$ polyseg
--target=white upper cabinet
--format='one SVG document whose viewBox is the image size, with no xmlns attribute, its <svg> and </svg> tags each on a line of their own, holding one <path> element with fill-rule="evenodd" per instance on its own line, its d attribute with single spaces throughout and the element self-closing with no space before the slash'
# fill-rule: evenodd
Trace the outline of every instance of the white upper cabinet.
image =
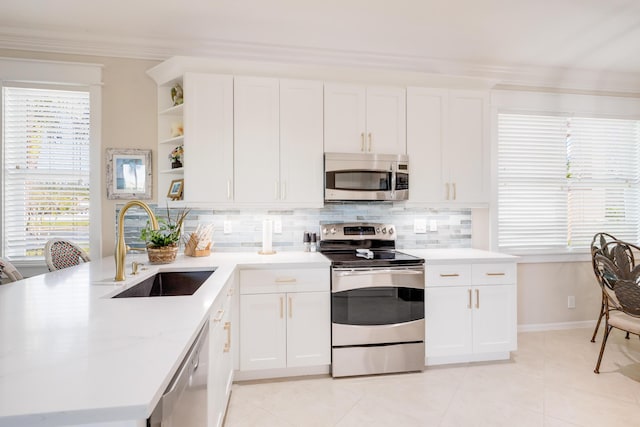
<svg viewBox="0 0 640 427">
<path fill-rule="evenodd" d="M 301 206 L 320 207 L 323 203 L 323 83 L 318 81 L 296 80 L 284 80 L 280 81 L 280 192 L 279 197 L 281 202 Z"/>
<path fill-rule="evenodd" d="M 185 181 L 184 192 L 184 200 L 191 202 L 231 202 L 233 198 L 233 76 L 198 73 L 184 73 L 184 97 L 190 101 L 184 106 L 184 177 Z"/>
<path fill-rule="evenodd" d="M 283 205 L 317 207 L 323 205 L 323 95 L 322 82 L 251 77 L 235 77 L 234 127 L 235 131 L 235 182 L 234 201 L 240 204 L 265 205 Z"/>
<path fill-rule="evenodd" d="M 239 203 L 273 203 L 279 199 L 279 85 L 279 79 L 254 77 L 236 77 L 234 81 L 235 100 L 234 111 L 234 124 L 235 144 L 234 148 L 235 182 L 234 191 L 235 201 Z"/>
<path fill-rule="evenodd" d="M 345 152 L 350 153 L 365 152 L 389 154 L 404 154 L 406 150 L 406 115 L 405 92 L 404 88 L 386 87 L 366 87 L 362 86 L 332 83 L 326 83 L 324 93 L 324 152 Z"/>
<path fill-rule="evenodd" d="M 419 203 L 442 203 L 456 205 L 486 205 L 489 200 L 489 169 L 490 171 L 488 96 L 486 91 L 433 89 L 411 87 L 407 89 L 407 154 L 409 155 L 411 183 L 409 201 Z"/>
</svg>

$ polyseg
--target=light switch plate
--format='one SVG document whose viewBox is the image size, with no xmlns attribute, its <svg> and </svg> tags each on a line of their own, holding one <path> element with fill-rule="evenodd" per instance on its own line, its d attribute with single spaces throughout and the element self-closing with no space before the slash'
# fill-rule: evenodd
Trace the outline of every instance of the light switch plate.
<svg viewBox="0 0 640 427">
<path fill-rule="evenodd" d="M 426 219 L 423 219 L 417 218 L 415 219 L 414 220 L 414 233 L 419 234 L 423 234 L 427 232 L 427 223 Z"/>
<path fill-rule="evenodd" d="M 433 232 L 437 231 L 437 221 L 435 220 L 430 220 L 430 231 Z"/>
<path fill-rule="evenodd" d="M 275 219 L 273 223 L 274 224 L 273 229 L 274 233 L 277 234 L 281 234 L 282 232 L 282 221 L 279 219 Z"/>
<path fill-rule="evenodd" d="M 225 220 L 224 223 L 224 234 L 228 234 L 232 233 L 232 228 L 231 221 L 227 220 Z"/>
</svg>

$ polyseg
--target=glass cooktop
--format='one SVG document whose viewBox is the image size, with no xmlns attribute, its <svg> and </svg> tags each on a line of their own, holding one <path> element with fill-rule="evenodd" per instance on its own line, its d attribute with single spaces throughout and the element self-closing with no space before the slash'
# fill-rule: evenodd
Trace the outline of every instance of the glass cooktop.
<svg viewBox="0 0 640 427">
<path fill-rule="evenodd" d="M 394 250 L 379 250 L 373 249 L 368 252 L 363 252 L 358 256 L 356 250 L 340 251 L 323 251 L 322 253 L 331 261 L 333 266 L 340 267 L 351 267 L 355 268 L 362 267 L 377 267 L 399 265 L 417 265 L 424 264 L 424 259 L 407 254 Z"/>
</svg>

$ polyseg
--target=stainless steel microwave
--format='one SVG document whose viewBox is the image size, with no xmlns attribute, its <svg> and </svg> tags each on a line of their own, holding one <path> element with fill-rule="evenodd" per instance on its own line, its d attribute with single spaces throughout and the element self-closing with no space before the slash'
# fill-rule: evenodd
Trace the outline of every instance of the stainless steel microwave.
<svg viewBox="0 0 640 427">
<path fill-rule="evenodd" d="M 324 195 L 325 201 L 396 201 L 408 199 L 409 189 L 409 178 L 408 159 L 407 155 L 360 153 L 324 153 L 324 178 L 325 188 Z"/>
</svg>

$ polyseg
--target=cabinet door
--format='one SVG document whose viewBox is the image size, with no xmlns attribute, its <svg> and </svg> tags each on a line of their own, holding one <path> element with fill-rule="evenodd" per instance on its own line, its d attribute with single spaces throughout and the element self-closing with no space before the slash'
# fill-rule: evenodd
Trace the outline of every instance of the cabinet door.
<svg viewBox="0 0 640 427">
<path fill-rule="evenodd" d="M 297 80 L 280 80 L 280 201 L 287 203 L 294 203 L 298 206 L 312 206 L 321 207 L 323 203 L 323 89 L 322 82 Z"/>
<path fill-rule="evenodd" d="M 279 198 L 279 88 L 278 79 L 250 77 L 235 77 L 234 82 L 234 132 L 235 136 L 234 157 L 234 197 L 236 202 L 263 203 L 268 202 L 272 203 Z"/>
<path fill-rule="evenodd" d="M 406 154 L 406 107 L 405 92 L 404 88 L 384 87 L 367 87 L 366 92 L 366 152 L 393 154 Z"/>
<path fill-rule="evenodd" d="M 471 301 L 470 297 L 471 288 L 464 286 L 453 286 L 451 287 L 435 287 L 426 289 L 425 314 L 426 327 L 425 344 L 427 360 L 432 357 L 464 355 L 472 353 L 472 329 L 471 325 L 472 317 Z"/>
<path fill-rule="evenodd" d="M 489 186 L 489 179 L 488 175 L 490 158 L 488 138 L 488 94 L 483 91 L 473 91 L 451 90 L 449 94 L 449 117 L 448 132 L 444 163 L 446 165 L 444 181 L 450 185 L 449 200 L 462 203 L 488 202 Z"/>
<path fill-rule="evenodd" d="M 448 102 L 448 91 L 441 89 L 415 88 L 407 88 L 407 151 L 410 161 L 410 183 L 409 202 L 440 202 L 446 199 L 445 186 L 443 180 L 443 149 L 445 142 L 445 137 Z"/>
<path fill-rule="evenodd" d="M 217 426 L 224 417 L 225 402 L 223 407 L 224 383 L 224 360 L 223 362 L 225 340 L 226 336 L 224 328 L 224 308 L 220 307 L 214 314 L 210 322 L 210 364 L 207 399 L 209 408 L 208 415 L 208 425 Z"/>
<path fill-rule="evenodd" d="M 184 77 L 184 97 L 190 101 L 184 106 L 184 177 L 185 181 L 184 192 L 184 200 L 192 202 L 227 202 L 232 200 L 233 166 L 233 77 L 229 76 L 197 73 L 186 73 Z M 160 187 L 159 192 L 166 193 L 167 189 Z"/>
<path fill-rule="evenodd" d="M 474 306 L 473 315 L 473 347 L 475 353 L 503 352 L 516 350 L 517 345 L 516 290 L 516 284 L 511 285 L 500 285 L 478 286 L 473 289 Z"/>
<path fill-rule="evenodd" d="M 286 305 L 286 294 L 252 294 L 250 295 L 240 295 L 240 302 L 241 309 L 240 318 L 240 370 L 246 370 L 284 368 L 286 364 L 286 319 L 285 315 Z"/>
<path fill-rule="evenodd" d="M 327 365 L 331 363 L 331 344 L 330 331 L 331 323 L 330 292 L 312 292 L 308 293 L 287 293 L 287 367 Z"/>
<path fill-rule="evenodd" d="M 363 86 L 327 83 L 324 88 L 324 152 L 364 152 L 366 148 L 365 140 L 366 122 L 366 92 Z"/>
</svg>

